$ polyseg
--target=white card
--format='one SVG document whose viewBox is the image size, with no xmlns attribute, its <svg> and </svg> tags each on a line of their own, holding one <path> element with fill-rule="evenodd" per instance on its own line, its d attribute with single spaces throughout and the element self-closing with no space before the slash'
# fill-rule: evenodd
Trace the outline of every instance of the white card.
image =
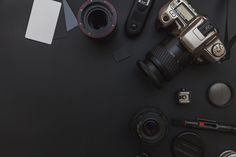
<svg viewBox="0 0 236 157">
<path fill-rule="evenodd" d="M 48 44 L 52 44 L 52 42 L 54 35 L 57 23 L 58 20 L 61 7 L 62 4 L 59 2 L 51 0 L 34 0 L 28 25 L 25 36 L 25 38 L 29 39 Z"/>
</svg>

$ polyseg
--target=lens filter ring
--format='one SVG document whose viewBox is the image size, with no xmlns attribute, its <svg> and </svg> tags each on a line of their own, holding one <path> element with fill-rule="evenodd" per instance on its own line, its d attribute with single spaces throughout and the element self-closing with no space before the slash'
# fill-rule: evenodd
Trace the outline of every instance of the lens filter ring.
<svg viewBox="0 0 236 157">
<path fill-rule="evenodd" d="M 111 3 L 107 1 L 97 0 L 88 0 L 84 2 L 80 8 L 78 15 L 78 21 L 81 31 L 87 36 L 94 39 L 101 39 L 105 38 L 109 36 L 114 32 L 117 25 L 117 13 L 114 7 Z"/>
</svg>

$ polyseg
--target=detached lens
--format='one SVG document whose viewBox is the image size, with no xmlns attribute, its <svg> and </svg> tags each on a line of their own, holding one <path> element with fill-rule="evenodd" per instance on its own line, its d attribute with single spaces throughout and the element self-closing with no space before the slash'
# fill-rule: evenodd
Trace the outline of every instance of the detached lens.
<svg viewBox="0 0 236 157">
<path fill-rule="evenodd" d="M 155 136 L 160 131 L 160 127 L 157 121 L 155 120 L 149 120 L 145 122 L 143 126 L 143 130 L 144 134 L 146 134 L 148 136 Z"/>
<path fill-rule="evenodd" d="M 96 39 L 102 39 L 107 37 L 111 35 L 114 31 L 116 27 L 117 23 L 117 14 L 115 9 L 112 4 L 107 1 L 100 0 L 96 0 L 90 1 L 92 0 L 87 0 L 80 8 L 78 15 L 78 20 L 80 27 L 80 28 L 85 35 L 91 38 Z"/>
<path fill-rule="evenodd" d="M 133 128 L 134 126 L 135 133 L 140 141 L 145 144 L 157 144 L 164 139 L 167 133 L 168 129 L 167 125 L 168 125 L 167 119 L 166 118 L 164 114 L 159 110 L 154 108 L 149 108 L 151 109 L 145 109 L 138 113 L 135 117 L 133 123 Z"/>
</svg>

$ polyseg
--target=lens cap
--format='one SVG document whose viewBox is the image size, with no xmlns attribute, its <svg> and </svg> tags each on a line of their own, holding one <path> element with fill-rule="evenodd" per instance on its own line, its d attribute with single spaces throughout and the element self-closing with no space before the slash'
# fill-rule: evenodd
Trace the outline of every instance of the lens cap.
<svg viewBox="0 0 236 157">
<path fill-rule="evenodd" d="M 228 85 L 224 83 L 215 83 L 209 87 L 208 92 L 208 98 L 211 103 L 212 104 L 218 107 L 224 107 L 228 106 L 231 100 L 233 95 L 232 88 Z"/>
<path fill-rule="evenodd" d="M 142 143 L 151 145 L 156 144 L 157 144 L 163 140 L 165 138 L 168 131 L 168 123 L 166 118 L 164 114 L 158 109 L 154 108 L 149 108 L 151 109 L 145 109 L 138 113 L 135 117 L 133 122 L 133 126 L 135 133 L 138 138 Z"/>
<path fill-rule="evenodd" d="M 203 157 L 204 155 L 205 149 L 205 145 L 200 136 L 200 135 L 197 134 L 193 132 L 185 132 L 180 134 L 174 139 L 173 143 L 172 150 L 175 157 Z"/>
</svg>

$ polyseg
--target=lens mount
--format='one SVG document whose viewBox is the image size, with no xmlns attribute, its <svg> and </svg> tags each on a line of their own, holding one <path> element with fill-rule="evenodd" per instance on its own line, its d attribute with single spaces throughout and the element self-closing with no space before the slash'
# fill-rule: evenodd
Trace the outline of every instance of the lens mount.
<svg viewBox="0 0 236 157">
<path fill-rule="evenodd" d="M 110 2 L 101 0 L 87 0 L 80 8 L 78 15 L 78 21 L 80 28 L 85 35 L 91 38 L 96 39 L 102 39 L 108 37 L 115 30 L 117 23 L 117 13 L 114 7 Z"/>
<path fill-rule="evenodd" d="M 138 138 L 142 143 L 150 145 L 157 144 L 163 140 L 165 138 L 168 131 L 168 127 L 167 125 L 168 123 L 166 118 L 164 114 L 159 110 L 154 108 L 149 108 L 151 109 L 145 109 L 138 113 L 135 117 L 133 121 L 133 126 L 135 133 L 136 134 Z"/>
</svg>

